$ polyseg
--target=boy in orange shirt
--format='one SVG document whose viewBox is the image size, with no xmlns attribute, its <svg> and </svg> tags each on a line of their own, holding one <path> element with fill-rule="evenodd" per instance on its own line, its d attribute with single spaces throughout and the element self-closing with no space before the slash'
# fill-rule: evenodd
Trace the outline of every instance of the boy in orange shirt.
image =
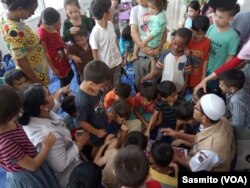
<svg viewBox="0 0 250 188">
<path fill-rule="evenodd" d="M 193 20 L 192 25 L 193 36 L 188 46 L 189 50 L 190 50 L 190 54 L 192 57 L 192 73 L 189 78 L 188 85 L 189 89 L 193 92 L 194 87 L 200 83 L 202 79 L 206 76 L 208 60 L 209 56 L 210 45 L 210 41 L 205 35 L 209 27 L 209 19 L 205 16 L 198 16 Z"/>
</svg>

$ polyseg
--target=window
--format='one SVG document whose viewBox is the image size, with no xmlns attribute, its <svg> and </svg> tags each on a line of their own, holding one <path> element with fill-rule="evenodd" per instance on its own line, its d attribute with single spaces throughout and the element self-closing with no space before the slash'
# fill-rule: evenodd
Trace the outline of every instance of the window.
<svg viewBox="0 0 250 188">
<path fill-rule="evenodd" d="M 63 8 L 63 1 L 61 0 L 60 1 L 56 0 L 44 0 L 45 6 L 46 7 L 52 7 L 58 10 L 59 9 Z"/>
<path fill-rule="evenodd" d="M 1 2 L 0 5 L 0 14 L 2 14 L 5 10 L 5 8 L 3 4 Z"/>
</svg>

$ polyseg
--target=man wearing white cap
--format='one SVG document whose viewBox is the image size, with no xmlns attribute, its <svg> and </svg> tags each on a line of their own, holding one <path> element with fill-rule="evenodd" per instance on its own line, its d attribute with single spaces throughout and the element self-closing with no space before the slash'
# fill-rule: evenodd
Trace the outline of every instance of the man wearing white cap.
<svg viewBox="0 0 250 188">
<path fill-rule="evenodd" d="M 235 139 L 232 126 L 223 116 L 225 112 L 225 103 L 221 98 L 214 94 L 206 94 L 197 103 L 194 108 L 194 112 L 193 116 L 195 120 L 201 123 L 201 131 L 196 136 L 194 145 L 192 149 L 189 153 L 184 159 L 176 154 L 174 158 L 174 161 L 183 166 L 193 171 L 229 171 L 230 169 L 231 163 L 235 155 Z"/>
</svg>

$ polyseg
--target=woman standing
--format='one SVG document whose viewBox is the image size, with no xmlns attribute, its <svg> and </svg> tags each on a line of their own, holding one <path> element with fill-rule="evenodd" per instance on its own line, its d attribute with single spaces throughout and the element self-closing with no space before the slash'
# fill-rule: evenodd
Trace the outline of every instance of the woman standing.
<svg viewBox="0 0 250 188">
<path fill-rule="evenodd" d="M 11 55 L 17 65 L 26 75 L 30 82 L 37 83 L 41 83 L 45 85 L 49 85 L 48 65 L 49 61 L 47 61 L 46 55 L 43 46 L 40 41 L 39 37 L 32 30 L 32 29 L 20 20 L 25 20 L 32 16 L 38 5 L 37 0 L 1 0 L 1 2 L 7 5 L 7 11 L 2 17 L 0 21 L 0 28 L 1 28 L 4 40 Z M 55 70 L 53 66 L 50 67 L 55 74 Z"/>
</svg>

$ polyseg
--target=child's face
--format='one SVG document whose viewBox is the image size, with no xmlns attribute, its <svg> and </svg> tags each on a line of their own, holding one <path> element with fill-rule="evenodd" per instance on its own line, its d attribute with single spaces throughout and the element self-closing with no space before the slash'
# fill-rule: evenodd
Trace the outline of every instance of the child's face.
<svg viewBox="0 0 250 188">
<path fill-rule="evenodd" d="M 193 37 L 196 41 L 200 41 L 204 39 L 205 37 L 205 32 L 204 32 L 201 30 L 197 31 L 193 31 Z"/>
<path fill-rule="evenodd" d="M 197 11 L 189 6 L 187 9 L 187 13 L 188 17 L 190 17 L 192 19 L 196 17 L 198 15 L 199 11 Z"/>
<path fill-rule="evenodd" d="M 88 42 L 88 38 L 86 36 L 80 35 L 74 35 L 74 40 L 77 45 L 81 47 L 86 45 Z"/>
<path fill-rule="evenodd" d="M 79 18 L 81 15 L 80 10 L 77 6 L 73 5 L 67 5 L 65 8 L 65 10 L 70 19 L 74 20 L 79 19 Z"/>
<path fill-rule="evenodd" d="M 172 49 L 175 54 L 178 54 L 183 53 L 185 48 L 186 48 L 187 44 L 185 40 L 186 39 L 184 39 L 181 37 L 177 35 L 175 35 L 174 38 L 173 42 Z"/>
<path fill-rule="evenodd" d="M 17 10 L 19 10 L 18 14 L 19 18 L 24 20 L 27 19 L 33 15 L 34 15 L 35 9 L 36 11 L 38 4 L 36 3 L 32 3 L 34 4 L 30 7 L 32 8 L 27 9 L 21 8 Z"/>
<path fill-rule="evenodd" d="M 141 96 L 141 103 L 145 106 L 149 105 L 152 101 L 150 101 L 146 98 Z"/>
<path fill-rule="evenodd" d="M 156 7 L 154 3 L 150 2 L 148 2 L 148 5 L 149 11 L 152 15 L 156 15 L 160 12 L 158 8 Z"/>
<path fill-rule="evenodd" d="M 214 14 L 214 21 L 216 25 L 216 26 L 221 28 L 225 27 L 229 25 L 230 21 L 232 21 L 233 17 L 230 16 L 228 12 L 224 12 L 217 10 L 216 10 Z"/>
<path fill-rule="evenodd" d="M 104 15 L 104 17 L 106 21 L 110 21 L 112 18 L 113 14 L 111 8 L 111 6 L 108 11 L 109 12 L 105 12 Z"/>
<path fill-rule="evenodd" d="M 12 86 L 15 90 L 19 91 L 25 86 L 28 84 L 28 80 L 24 77 L 23 77 L 18 80 L 13 80 L 13 82 Z"/>
<path fill-rule="evenodd" d="M 50 26 L 48 27 L 50 27 L 57 31 L 60 31 L 61 25 L 61 20 L 58 20 L 56 23 Z"/>
<path fill-rule="evenodd" d="M 226 86 L 223 80 L 220 80 L 219 82 L 219 86 L 222 91 L 223 94 L 230 93 L 231 93 L 231 87 Z"/>
<path fill-rule="evenodd" d="M 163 99 L 168 103 L 172 103 L 177 101 L 178 97 L 178 92 L 176 92 L 178 91 L 174 92 L 169 96 L 166 98 Z"/>
</svg>

